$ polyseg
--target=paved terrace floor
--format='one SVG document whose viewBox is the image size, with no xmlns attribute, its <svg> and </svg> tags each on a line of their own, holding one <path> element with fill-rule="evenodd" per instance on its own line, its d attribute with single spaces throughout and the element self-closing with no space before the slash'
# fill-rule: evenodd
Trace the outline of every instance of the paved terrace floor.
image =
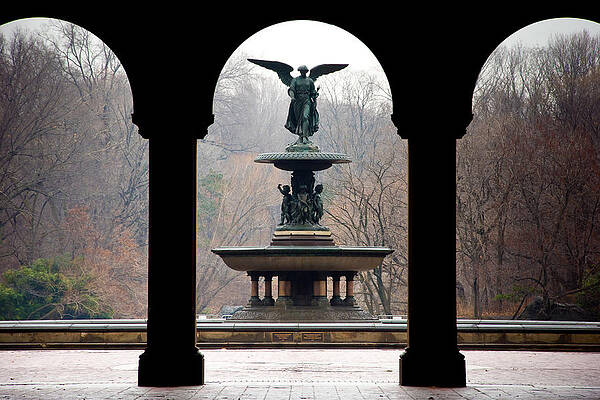
<svg viewBox="0 0 600 400">
<path fill-rule="evenodd" d="M 454 389 L 402 387 L 398 385 L 398 350 L 361 349 L 236 350 L 201 350 L 205 357 L 206 371 L 206 385 L 197 387 L 153 388 L 140 387 L 136 385 L 139 350 L 25 350 L 0 352 L 0 399 L 162 399 L 279 400 L 423 399 L 600 399 L 600 353 L 505 351 L 463 351 L 467 365 L 467 387 Z"/>
</svg>

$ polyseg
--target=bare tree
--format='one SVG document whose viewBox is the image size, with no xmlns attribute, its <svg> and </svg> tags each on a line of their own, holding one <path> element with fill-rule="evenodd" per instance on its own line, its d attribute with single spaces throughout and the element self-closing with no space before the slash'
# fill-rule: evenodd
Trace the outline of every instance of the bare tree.
<svg viewBox="0 0 600 400">
<path fill-rule="evenodd" d="M 570 36 L 559 36 L 545 48 L 530 49 L 520 48 L 510 49 L 500 48 L 490 57 L 481 74 L 474 97 L 474 119 L 469 129 L 469 135 L 459 142 L 457 157 L 457 247 L 461 277 L 471 282 L 474 315 L 480 317 L 484 308 L 479 305 L 510 300 L 518 307 L 509 312 L 515 317 L 529 296 L 536 294 L 541 295 L 546 306 L 544 311 L 549 313 L 552 302 L 590 288 L 583 282 L 598 272 L 599 243 L 595 240 L 598 230 L 598 118 L 600 107 L 597 85 L 600 47 L 598 39 L 584 33 Z"/>
<path fill-rule="evenodd" d="M 127 78 L 114 54 L 100 40 L 84 30 L 71 24 L 55 22 L 45 34 L 35 37 L 20 33 L 9 39 L 0 37 L 0 166 L 0 256 L 2 269 L 32 264 L 37 258 L 51 258 L 68 253 L 73 260 L 86 256 L 90 248 L 100 249 L 114 255 L 121 254 L 117 267 L 137 271 L 139 266 L 144 264 L 144 247 L 147 240 L 147 186 L 148 176 L 147 143 L 138 135 L 131 121 L 132 99 Z M 83 205 L 87 206 L 94 231 L 99 233 L 94 239 L 94 246 L 87 245 L 74 248 L 64 239 L 70 236 L 65 224 L 69 211 Z M 126 299 L 113 291 L 113 308 L 123 314 L 143 316 L 144 302 L 129 302 L 129 311 L 119 307 Z M 102 287 L 113 287 L 121 273 L 113 269 L 109 276 L 92 265 L 105 265 L 86 261 L 81 265 L 97 278 L 111 276 L 114 282 L 106 281 Z M 143 298 L 145 277 L 141 274 L 138 280 L 141 286 L 129 291 L 129 296 Z M 125 260 L 130 260 L 133 265 L 125 265 Z M 132 252 L 128 257 L 124 250 Z M 127 239 L 132 235 L 134 242 Z"/>
<path fill-rule="evenodd" d="M 72 94 L 65 78 L 59 73 L 60 59 L 45 48 L 39 40 L 28 38 L 22 34 L 17 34 L 9 42 L 0 37 L 1 88 L 0 99 L 0 224 L 2 239 L 2 256 L 9 259 L 2 265 L 28 264 L 40 255 L 40 244 L 55 227 L 57 221 L 54 213 L 63 194 L 59 182 L 67 178 L 77 154 L 81 149 L 81 142 L 76 133 L 69 129 L 69 116 L 75 112 Z"/>
<path fill-rule="evenodd" d="M 382 89 L 383 85 L 370 75 L 339 74 L 322 83 L 321 109 L 323 125 L 319 133 L 327 147 L 349 154 L 353 161 L 349 166 L 333 168 L 322 176 L 326 183 L 327 217 L 325 221 L 341 243 L 366 246 L 388 246 L 395 249 L 395 253 L 373 270 L 362 273 L 358 276 L 360 288 L 357 292 L 370 312 L 390 314 L 405 311 L 406 301 L 405 296 L 407 257 L 406 204 L 407 200 L 406 163 L 407 159 L 406 146 L 396 134 L 390 119 L 390 105 L 387 94 Z"/>
</svg>

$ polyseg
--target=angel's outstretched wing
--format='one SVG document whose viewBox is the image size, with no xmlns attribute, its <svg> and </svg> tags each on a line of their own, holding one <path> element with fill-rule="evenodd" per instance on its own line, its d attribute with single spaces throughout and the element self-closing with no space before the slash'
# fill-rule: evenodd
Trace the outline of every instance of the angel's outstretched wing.
<svg viewBox="0 0 600 400">
<path fill-rule="evenodd" d="M 322 64 L 311 68 L 309 77 L 314 81 L 316 81 L 318 77 L 327 74 L 338 71 L 348 66 L 350 64 Z"/>
<path fill-rule="evenodd" d="M 290 73 L 293 71 L 293 67 L 281 62 L 275 61 L 262 60 L 252 59 L 248 59 L 248 61 L 268 69 L 275 71 L 278 75 L 280 79 L 285 85 L 289 87 L 293 78 Z"/>
</svg>

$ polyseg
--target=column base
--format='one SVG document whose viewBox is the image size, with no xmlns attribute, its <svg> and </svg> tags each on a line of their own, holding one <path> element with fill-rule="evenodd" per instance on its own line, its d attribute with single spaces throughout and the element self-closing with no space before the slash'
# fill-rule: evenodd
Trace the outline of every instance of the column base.
<svg viewBox="0 0 600 400">
<path fill-rule="evenodd" d="M 204 385 L 204 357 L 195 347 L 193 351 L 179 352 L 176 351 L 158 352 L 147 350 L 139 356 L 138 381 L 138 386 L 155 386 L 160 387 Z"/>
<path fill-rule="evenodd" d="M 344 300 L 339 296 L 333 296 L 330 300 L 330 305 L 333 306 L 340 306 L 344 305 Z"/>
<path fill-rule="evenodd" d="M 284 308 L 293 306 L 293 301 L 292 297 L 288 296 L 282 296 L 280 295 L 275 302 L 275 306 Z"/>
<path fill-rule="evenodd" d="M 258 306 L 262 305 L 261 299 L 257 296 L 251 296 L 249 300 L 248 306 Z"/>
<path fill-rule="evenodd" d="M 311 300 L 311 306 L 316 307 L 325 307 L 325 308 L 329 306 L 329 301 L 327 297 L 325 296 L 313 296 Z"/>
<path fill-rule="evenodd" d="M 415 351 L 409 347 L 400 355 L 399 364 L 399 384 L 405 386 L 426 386 L 449 387 L 462 387 L 466 386 L 466 370 L 464 356 L 457 350 L 449 352 Z"/>
<path fill-rule="evenodd" d="M 261 301 L 260 305 L 265 306 L 274 306 L 275 302 L 272 296 L 265 296 Z"/>
</svg>

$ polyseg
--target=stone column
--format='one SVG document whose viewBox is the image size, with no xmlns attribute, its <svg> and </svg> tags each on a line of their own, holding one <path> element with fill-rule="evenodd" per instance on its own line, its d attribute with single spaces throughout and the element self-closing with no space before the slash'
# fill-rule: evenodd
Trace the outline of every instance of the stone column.
<svg viewBox="0 0 600 400">
<path fill-rule="evenodd" d="M 351 306 L 355 305 L 356 302 L 354 296 L 354 277 L 355 277 L 357 273 L 355 272 L 349 272 L 345 274 L 346 278 L 346 296 L 344 300 L 343 299 L 344 305 Z"/>
<path fill-rule="evenodd" d="M 315 273 L 313 277 L 313 287 L 312 294 L 313 294 L 311 303 L 314 305 L 328 305 L 327 296 L 327 275 L 324 273 Z"/>
<path fill-rule="evenodd" d="M 292 304 L 292 290 L 290 276 L 285 273 L 280 273 L 278 276 L 278 295 L 277 304 Z"/>
<path fill-rule="evenodd" d="M 149 164 L 150 172 L 149 195 L 148 302 L 147 338 L 146 350 L 139 356 L 138 382 L 139 386 L 158 386 L 199 385 L 204 383 L 204 359 L 196 347 L 196 257 L 195 253 L 196 221 L 196 138 L 180 138 L 176 135 L 158 131 L 149 141 Z"/>
<path fill-rule="evenodd" d="M 274 300 L 272 296 L 272 274 L 266 273 L 265 275 L 264 273 L 265 284 L 265 288 L 264 297 L 261 303 L 265 306 L 273 306 L 274 304 Z"/>
<path fill-rule="evenodd" d="M 333 282 L 333 294 L 329 304 L 332 306 L 336 306 L 343 305 L 343 301 L 340 294 L 340 279 L 341 277 L 339 273 L 334 273 L 330 276 L 332 276 Z"/>
<path fill-rule="evenodd" d="M 456 268 L 455 229 L 456 179 L 455 172 L 456 140 L 451 133 L 444 132 L 433 139 L 426 135 L 408 139 L 408 184 L 408 346 L 400 357 L 400 384 L 411 386 L 434 386 L 449 387 L 466 385 L 465 361 L 457 346 L 456 311 Z M 435 160 L 436 167 L 432 169 L 431 160 Z M 432 242 L 432 233 L 436 237 Z"/>
<path fill-rule="evenodd" d="M 258 284 L 259 279 L 260 275 L 256 272 L 248 272 L 249 277 L 250 275 L 251 281 L 251 296 L 249 301 L 249 305 L 252 306 L 256 306 L 261 305 L 261 301 L 259 297 Z"/>
</svg>

